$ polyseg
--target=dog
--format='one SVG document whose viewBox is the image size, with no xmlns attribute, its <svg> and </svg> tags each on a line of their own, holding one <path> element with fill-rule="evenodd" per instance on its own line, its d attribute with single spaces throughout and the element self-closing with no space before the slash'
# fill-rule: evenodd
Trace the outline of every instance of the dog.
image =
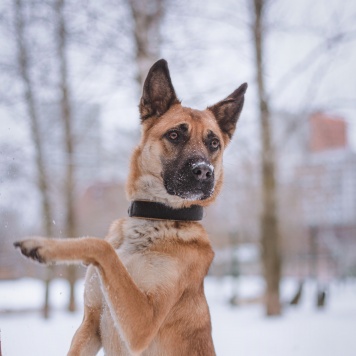
<svg viewBox="0 0 356 356">
<path fill-rule="evenodd" d="M 206 232 L 200 223 L 204 208 L 215 200 L 221 189 L 223 178 L 222 158 L 224 150 L 232 138 L 239 117 L 243 107 L 247 83 L 243 84 L 225 99 L 202 111 L 182 106 L 175 93 L 166 60 L 161 59 L 152 66 L 145 81 L 139 107 L 142 129 L 142 138 L 132 156 L 126 190 L 130 202 L 129 217 L 114 221 L 105 239 L 91 237 L 63 239 L 34 237 L 15 243 L 23 255 L 43 264 L 60 263 L 82 263 L 88 266 L 85 282 L 83 321 L 73 338 L 68 355 L 95 355 L 102 347 L 107 355 L 152 355 L 156 356 L 191 355 L 207 356 L 215 355 L 209 309 L 205 296 L 203 282 L 213 259 L 214 254 Z"/>
</svg>

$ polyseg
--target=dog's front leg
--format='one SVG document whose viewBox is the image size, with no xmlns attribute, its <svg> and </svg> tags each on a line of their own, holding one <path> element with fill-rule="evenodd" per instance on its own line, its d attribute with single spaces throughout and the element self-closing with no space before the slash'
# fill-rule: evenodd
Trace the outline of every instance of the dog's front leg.
<svg viewBox="0 0 356 356">
<path fill-rule="evenodd" d="M 75 334 L 71 343 L 70 349 L 67 356 L 91 356 L 96 355 L 99 350 L 102 346 L 101 333 L 101 318 L 103 298 L 101 290 L 100 281 L 96 270 L 93 266 L 89 266 L 87 270 L 85 279 L 84 302 L 84 317 L 82 322 Z"/>
<path fill-rule="evenodd" d="M 78 329 L 73 337 L 68 356 L 93 356 L 97 354 L 101 347 L 100 326 L 101 308 L 92 308 L 85 305 L 83 322 Z"/>
<path fill-rule="evenodd" d="M 151 343 L 157 334 L 162 324 L 172 307 L 178 300 L 182 293 L 183 283 L 179 283 L 180 274 L 177 267 L 174 274 L 170 275 L 169 283 L 163 282 L 161 286 L 157 285 L 156 288 L 148 293 L 143 292 L 135 283 L 117 255 L 110 254 L 106 254 L 106 258 L 98 263 L 97 267 L 101 280 L 103 293 L 107 304 L 109 305 L 110 313 L 114 321 L 116 328 L 132 354 L 141 354 Z"/>
<path fill-rule="evenodd" d="M 14 246 L 20 248 L 22 254 L 38 262 L 46 264 L 57 263 L 78 263 L 82 262 L 88 264 L 95 263 L 101 253 L 103 253 L 108 244 L 106 241 L 96 238 L 89 237 L 83 238 L 54 239 L 39 237 L 34 237 L 14 243 Z"/>
<path fill-rule="evenodd" d="M 178 281 L 171 278 L 169 286 L 158 288 L 154 293 L 146 294 L 139 289 L 118 257 L 114 249 L 107 241 L 95 238 L 48 239 L 44 238 L 34 238 L 15 243 L 15 246 L 20 248 L 24 255 L 41 263 L 66 262 L 71 263 L 82 262 L 95 265 L 98 269 L 102 282 L 105 298 L 109 306 L 118 331 L 132 353 L 139 353 L 146 349 L 156 335 L 163 321 L 172 307 L 177 301 L 182 292 L 183 287 Z M 179 288 L 173 286 L 181 286 Z"/>
</svg>

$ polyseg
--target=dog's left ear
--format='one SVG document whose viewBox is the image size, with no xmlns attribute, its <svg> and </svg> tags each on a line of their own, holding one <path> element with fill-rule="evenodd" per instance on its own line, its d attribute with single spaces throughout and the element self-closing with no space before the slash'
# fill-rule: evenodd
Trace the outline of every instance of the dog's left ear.
<svg viewBox="0 0 356 356">
<path fill-rule="evenodd" d="M 243 107 L 244 101 L 244 95 L 248 87 L 247 83 L 244 83 L 230 95 L 227 98 L 208 108 L 214 115 L 219 125 L 222 132 L 226 133 L 230 139 L 234 133 L 237 121 L 241 113 Z"/>
<path fill-rule="evenodd" d="M 174 88 L 172 84 L 168 67 L 166 60 L 162 59 L 154 64 L 151 68 L 144 83 L 143 92 L 139 107 L 142 121 L 153 116 L 158 117 L 162 115 L 174 104 L 179 102 L 176 96 Z"/>
</svg>

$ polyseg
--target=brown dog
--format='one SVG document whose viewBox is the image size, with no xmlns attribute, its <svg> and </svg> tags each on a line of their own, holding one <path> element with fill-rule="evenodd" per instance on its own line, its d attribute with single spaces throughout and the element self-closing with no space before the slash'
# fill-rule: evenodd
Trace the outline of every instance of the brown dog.
<svg viewBox="0 0 356 356">
<path fill-rule="evenodd" d="M 128 198 L 132 202 L 128 218 L 114 221 L 105 240 L 94 238 L 51 239 L 33 238 L 15 243 L 24 255 L 42 263 L 83 263 L 89 265 L 85 283 L 85 307 L 84 320 L 74 336 L 68 355 L 95 355 L 102 346 L 107 355 L 196 355 L 207 356 L 215 354 L 212 340 L 210 314 L 204 293 L 203 282 L 214 255 L 205 230 L 198 221 L 202 216 L 202 208 L 213 202 L 220 190 L 223 178 L 222 155 L 234 132 L 235 126 L 242 109 L 247 84 L 242 85 L 226 99 L 203 111 L 183 107 L 177 98 L 171 81 L 166 60 L 160 60 L 153 65 L 146 79 L 140 104 L 140 111 L 142 123 L 142 138 L 132 157 L 127 189 Z"/>
</svg>

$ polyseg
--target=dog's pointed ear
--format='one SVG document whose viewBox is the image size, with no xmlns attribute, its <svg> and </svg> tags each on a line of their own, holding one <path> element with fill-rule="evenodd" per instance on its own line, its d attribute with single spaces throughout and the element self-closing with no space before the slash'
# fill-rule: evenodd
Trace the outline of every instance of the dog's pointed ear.
<svg viewBox="0 0 356 356">
<path fill-rule="evenodd" d="M 248 87 L 247 83 L 244 83 L 230 95 L 225 99 L 212 106 L 208 107 L 208 108 L 214 115 L 223 133 L 226 133 L 230 139 L 234 133 L 237 121 L 241 113 L 243 107 L 244 101 L 244 95 Z"/>
<path fill-rule="evenodd" d="M 171 81 L 167 62 L 163 59 L 161 59 L 152 66 L 148 74 L 144 84 L 142 97 L 141 98 L 139 107 L 142 121 L 152 116 L 157 117 L 162 115 L 174 104 L 179 102 L 176 96 L 174 88 Z"/>
</svg>

